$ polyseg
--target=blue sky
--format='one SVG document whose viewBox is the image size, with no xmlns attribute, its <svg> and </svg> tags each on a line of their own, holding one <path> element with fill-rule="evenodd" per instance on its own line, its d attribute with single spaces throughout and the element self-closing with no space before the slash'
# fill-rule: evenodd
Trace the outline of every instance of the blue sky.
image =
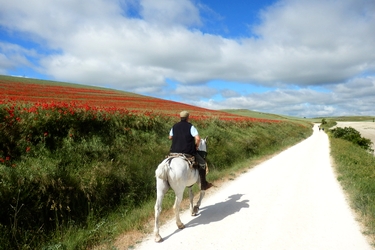
<svg viewBox="0 0 375 250">
<path fill-rule="evenodd" d="M 60 1 L 38 0 L 0 0 L 0 74 L 61 81 L 118 89 L 213 109 L 247 109 L 263 112 L 305 117 L 352 115 L 375 115 L 375 0 L 299 0 L 263 1 L 171 0 L 66 0 Z"/>
</svg>

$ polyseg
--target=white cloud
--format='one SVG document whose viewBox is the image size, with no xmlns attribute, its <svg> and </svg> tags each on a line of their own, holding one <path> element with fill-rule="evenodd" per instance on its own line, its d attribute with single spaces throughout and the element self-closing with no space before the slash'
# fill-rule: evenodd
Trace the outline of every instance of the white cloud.
<svg viewBox="0 0 375 250">
<path fill-rule="evenodd" d="M 342 81 L 366 70 L 374 72 L 375 68 L 374 59 L 374 53 L 375 33 L 371 31 L 375 29 L 375 2 L 363 0 L 355 1 L 339 1 L 329 0 L 307 1 L 285 0 L 274 5 L 265 10 L 261 15 L 262 23 L 253 29 L 261 39 L 256 42 L 261 42 L 263 49 L 260 56 L 262 65 L 260 68 L 264 75 L 259 76 L 258 80 L 267 79 L 274 81 L 280 80 L 284 82 L 290 82 L 302 85 L 322 84 Z"/>
<path fill-rule="evenodd" d="M 234 107 L 283 112 L 302 113 L 310 109 L 309 113 L 323 113 L 336 112 L 345 113 L 344 106 L 345 98 L 367 98 L 374 95 L 373 78 L 365 78 L 360 76 L 375 74 L 375 2 L 366 0 L 315 0 L 283 0 L 263 10 L 260 14 L 261 22 L 252 28 L 254 36 L 239 40 L 229 39 L 216 35 L 202 33 L 198 28 L 203 25 L 199 11 L 201 7 L 188 0 L 140 0 L 107 1 L 101 0 L 61 1 L 35 0 L 31 1 L 19 0 L 0 0 L 0 27 L 24 39 L 30 39 L 44 49 L 42 54 L 21 45 L 15 45 L 2 41 L 0 49 L 0 72 L 6 72 L 9 68 L 21 65 L 37 68 L 43 73 L 58 80 L 111 87 L 141 93 L 156 91 L 159 96 L 165 92 L 167 78 L 179 83 L 173 92 L 185 101 L 212 108 L 225 108 Z M 238 96 L 233 89 L 221 94 L 226 100 L 219 102 L 196 102 L 201 98 L 209 98 L 220 93 L 204 84 L 214 79 L 231 82 L 249 83 L 278 88 L 278 90 L 264 93 Z M 312 91 L 311 86 L 325 86 L 327 92 Z M 40 67 L 31 65 L 39 58 Z M 134 16 L 128 14 L 130 9 L 138 13 Z M 290 83 L 302 89 L 290 89 Z M 346 105 L 346 110 L 357 110 Z M 357 105 L 362 102 L 356 99 Z M 329 107 L 321 104 L 329 103 Z"/>
<path fill-rule="evenodd" d="M 151 0 L 140 0 L 141 10 L 141 14 L 145 21 L 151 23 L 161 25 L 168 27 L 176 25 L 191 26 L 201 25 L 201 22 L 198 8 L 189 0 L 157 0 L 159 1 Z"/>
<path fill-rule="evenodd" d="M 344 101 L 354 99 L 352 98 L 357 99 L 363 101 L 368 101 L 375 104 L 375 76 L 370 76 L 372 77 L 360 77 L 352 79 L 348 82 L 330 86 L 330 90 L 337 95 L 339 95 Z"/>
<path fill-rule="evenodd" d="M 375 77 L 359 77 L 347 82 L 329 86 L 325 89 L 319 91 L 317 90 L 303 88 L 301 89 L 279 89 L 262 93 L 256 93 L 238 97 L 232 97 L 220 102 L 213 100 L 206 102 L 201 101 L 197 102 L 192 102 L 191 104 L 200 106 L 211 109 L 226 109 L 230 108 L 237 109 L 248 109 L 263 112 L 269 112 L 279 114 L 287 114 L 302 117 L 337 116 L 350 115 L 374 115 L 375 99 Z"/>
<path fill-rule="evenodd" d="M 239 94 L 241 93 L 239 93 L 236 91 L 228 89 L 226 89 L 221 91 L 220 92 L 221 96 L 225 98 L 236 97 L 242 96 Z"/>
<path fill-rule="evenodd" d="M 0 42 L 0 73 L 2 70 L 5 74 L 7 70 L 15 68 L 21 65 L 27 66 L 34 67 L 30 61 L 28 60 L 31 58 L 38 58 L 39 56 L 37 52 L 32 49 L 26 49 L 18 45 L 8 43 Z"/>
<path fill-rule="evenodd" d="M 124 64 L 135 73 L 136 82 L 146 82 L 159 85 L 166 77 L 173 78 L 182 83 L 200 83 L 216 78 L 231 81 L 255 81 L 269 85 L 277 83 L 291 83 L 303 85 L 311 85 L 338 82 L 366 70 L 375 70 L 373 50 L 375 35 L 369 30 L 375 30 L 375 16 L 365 8 L 375 7 L 360 0 L 357 4 L 334 1 L 286 1 L 271 7 L 262 15 L 263 23 L 254 29 L 261 38 L 256 40 L 251 38 L 235 41 L 170 24 L 192 25 L 200 23 L 198 10 L 190 1 L 141 1 L 141 12 L 145 20 L 123 17 L 121 6 L 114 1 L 72 1 L 58 2 L 52 5 L 45 1 L 32 1 L 36 8 L 28 4 L 13 5 L 5 9 L 6 16 L 1 22 L 6 25 L 30 33 L 34 36 L 46 41 L 46 45 L 54 49 L 58 49 L 62 52 L 43 59 L 47 72 L 59 79 L 68 80 L 77 76 L 78 72 L 72 72 L 71 68 L 83 68 L 80 81 L 90 72 L 98 73 L 101 69 L 92 66 L 92 61 L 96 60 L 98 65 L 107 61 L 107 67 L 102 68 L 102 74 L 118 75 L 121 80 L 124 74 L 112 74 L 120 69 L 114 64 Z M 158 74 L 153 78 L 159 80 L 150 82 L 149 74 Z M 53 68 L 57 61 L 61 61 L 59 69 Z M 64 61 L 70 62 L 70 67 L 64 68 Z M 158 22 L 169 25 L 157 26 Z"/>
<path fill-rule="evenodd" d="M 215 95 L 219 92 L 216 89 L 204 86 L 194 86 L 182 85 L 178 85 L 175 90 L 171 93 L 179 96 L 183 99 L 182 100 L 186 99 L 191 100 L 198 100 L 202 98 L 209 98 L 214 95 Z"/>
</svg>

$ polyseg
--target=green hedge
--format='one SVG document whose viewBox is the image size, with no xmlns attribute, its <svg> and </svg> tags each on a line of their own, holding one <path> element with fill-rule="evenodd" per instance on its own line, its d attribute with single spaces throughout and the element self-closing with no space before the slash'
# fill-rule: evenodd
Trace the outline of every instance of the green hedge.
<svg viewBox="0 0 375 250">
<path fill-rule="evenodd" d="M 364 138 L 361 136 L 360 132 L 351 127 L 347 127 L 341 128 L 342 127 L 337 127 L 335 128 L 330 130 L 331 133 L 334 138 L 340 138 L 351 142 L 355 144 L 368 151 L 373 152 L 372 148 L 371 147 L 373 143 L 370 139 Z"/>
</svg>

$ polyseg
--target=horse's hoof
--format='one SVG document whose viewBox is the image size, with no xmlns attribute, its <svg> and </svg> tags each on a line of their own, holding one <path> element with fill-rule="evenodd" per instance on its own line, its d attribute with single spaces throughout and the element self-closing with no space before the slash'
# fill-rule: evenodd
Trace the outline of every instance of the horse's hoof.
<svg viewBox="0 0 375 250">
<path fill-rule="evenodd" d="M 185 227 L 185 225 L 183 224 L 179 225 L 178 226 L 179 229 L 184 229 Z"/>
<path fill-rule="evenodd" d="M 158 235 L 155 239 L 155 242 L 158 243 L 163 242 L 163 238 L 159 236 Z"/>
<path fill-rule="evenodd" d="M 194 206 L 192 214 L 192 216 L 196 216 L 198 214 L 199 208 L 198 206 Z"/>
</svg>

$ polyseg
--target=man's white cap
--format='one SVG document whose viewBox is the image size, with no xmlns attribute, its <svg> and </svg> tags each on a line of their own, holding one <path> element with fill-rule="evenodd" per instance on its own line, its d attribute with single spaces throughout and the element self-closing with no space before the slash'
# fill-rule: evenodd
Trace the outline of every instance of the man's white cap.
<svg viewBox="0 0 375 250">
<path fill-rule="evenodd" d="M 183 111 L 180 113 L 180 117 L 182 118 L 186 118 L 189 117 L 189 112 L 187 111 Z"/>
</svg>

